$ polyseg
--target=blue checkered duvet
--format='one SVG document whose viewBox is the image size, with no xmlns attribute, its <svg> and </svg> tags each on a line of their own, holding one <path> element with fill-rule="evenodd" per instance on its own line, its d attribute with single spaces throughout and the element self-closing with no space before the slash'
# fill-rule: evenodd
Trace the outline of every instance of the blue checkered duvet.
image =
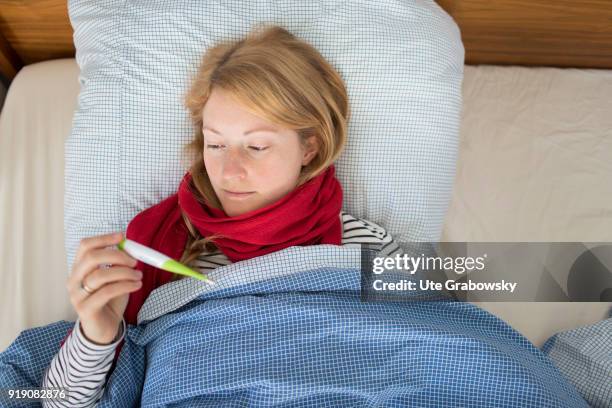
<svg viewBox="0 0 612 408">
<path fill-rule="evenodd" d="M 612 309 L 610 309 L 608 318 L 593 324 L 558 333 L 549 338 L 542 347 L 542 351 L 549 357 L 562 373 L 577 389 L 592 408 L 612 408 Z"/>
<path fill-rule="evenodd" d="M 503 321 L 471 304 L 451 301 L 366 303 L 360 301 L 360 269 L 353 267 L 305 267 L 299 271 L 266 279 L 205 291 L 189 302 L 157 318 L 129 327 L 119 361 L 107 385 L 100 407 L 135 406 L 242 406 L 309 407 L 313 406 L 384 407 L 589 407 L 543 353 Z M 39 386 L 43 372 L 59 348 L 59 343 L 73 323 L 62 321 L 42 327 L 25 330 L 6 351 L 0 354 L 0 387 Z M 247 262 L 243 272 L 249 274 Z"/>
</svg>

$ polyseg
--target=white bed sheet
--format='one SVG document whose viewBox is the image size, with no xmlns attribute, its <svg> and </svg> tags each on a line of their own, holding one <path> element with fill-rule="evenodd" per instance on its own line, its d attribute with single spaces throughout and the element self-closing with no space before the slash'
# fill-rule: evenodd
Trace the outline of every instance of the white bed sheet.
<svg viewBox="0 0 612 408">
<path fill-rule="evenodd" d="M 63 59 L 25 66 L 18 74 L 9 88 L 0 118 L 0 229 L 0 349 L 4 350 L 22 330 L 64 319 L 75 320 L 76 316 L 69 301 L 65 285 L 68 274 L 63 238 L 64 168 L 64 140 L 70 133 L 73 113 L 76 108 L 79 89 L 78 76 L 79 70 L 74 59 Z"/>
<path fill-rule="evenodd" d="M 443 230 L 442 241 L 489 242 L 612 242 L 612 97 L 612 70 L 481 65 L 464 67 L 463 104 L 460 147 L 453 195 Z M 594 323 L 606 317 L 612 303 L 500 302 L 473 302 L 508 322 L 538 346 L 556 332 Z"/>
<path fill-rule="evenodd" d="M 612 120 L 612 71 L 596 70 L 484 66 L 465 66 L 464 107 L 456 185 L 443 233 L 443 241 L 611 241 L 612 225 Z M 0 241 L 0 350 L 5 349 L 22 330 L 60 320 L 76 320 L 76 315 L 69 301 L 65 285 L 69 270 L 66 260 L 63 235 L 64 141 L 69 134 L 79 89 L 78 67 L 72 58 L 30 65 L 22 69 L 11 85 L 0 119 Z M 604 318 L 611 303 L 478 303 L 484 308 L 504 319 L 538 346 L 557 331 L 593 323 Z"/>
</svg>

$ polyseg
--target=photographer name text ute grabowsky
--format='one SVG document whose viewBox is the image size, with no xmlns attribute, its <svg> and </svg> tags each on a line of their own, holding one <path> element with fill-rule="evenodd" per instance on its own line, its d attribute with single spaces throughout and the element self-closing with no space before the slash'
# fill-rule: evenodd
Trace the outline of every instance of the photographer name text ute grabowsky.
<svg viewBox="0 0 612 408">
<path fill-rule="evenodd" d="M 379 279 L 372 282 L 373 290 L 380 291 L 404 291 L 429 290 L 440 291 L 444 289 L 451 291 L 500 291 L 513 293 L 516 289 L 517 283 L 503 280 L 496 282 L 476 282 L 469 280 L 466 282 L 458 282 L 451 279 L 447 280 L 443 283 L 434 281 L 427 279 L 422 279 L 418 281 L 404 280 L 397 282 L 385 282 Z"/>
</svg>

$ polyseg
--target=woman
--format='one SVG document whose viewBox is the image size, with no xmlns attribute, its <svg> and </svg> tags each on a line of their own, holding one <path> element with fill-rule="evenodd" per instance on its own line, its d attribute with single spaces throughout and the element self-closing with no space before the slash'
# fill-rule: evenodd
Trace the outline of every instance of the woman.
<svg viewBox="0 0 612 408">
<path fill-rule="evenodd" d="M 186 148 L 195 158 L 175 194 L 137 215 L 130 223 L 127 234 L 130 238 L 151 246 L 205 273 L 219 266 L 273 252 L 296 245 L 381 243 L 382 254 L 392 255 L 400 250 L 387 233 L 377 225 L 342 213 L 342 189 L 334 174 L 333 164 L 345 146 L 349 109 L 346 88 L 340 76 L 318 51 L 282 28 L 272 26 L 251 33 L 240 41 L 222 43 L 208 50 L 186 99 L 196 130 L 194 139 Z M 78 319 L 45 374 L 43 386 L 71 388 L 68 405 L 91 406 L 101 399 L 106 381 L 112 372 L 123 341 L 127 323 L 135 324 L 138 311 L 153 289 L 180 277 L 143 264 L 135 269 L 139 263 L 124 252 L 105 248 L 120 242 L 122 234 L 89 237 L 81 242 L 67 286 Z M 111 268 L 99 269 L 100 264 L 112 264 Z"/>
</svg>

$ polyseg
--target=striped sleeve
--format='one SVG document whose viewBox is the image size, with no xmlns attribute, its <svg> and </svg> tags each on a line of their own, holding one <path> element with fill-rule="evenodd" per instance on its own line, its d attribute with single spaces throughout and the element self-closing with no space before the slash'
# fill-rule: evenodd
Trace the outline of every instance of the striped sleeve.
<svg viewBox="0 0 612 408">
<path fill-rule="evenodd" d="M 365 243 L 380 244 L 380 256 L 385 256 L 392 257 L 398 254 L 402 254 L 402 250 L 389 233 L 383 228 L 377 224 L 342 212 L 341 214 L 343 226 L 343 230 L 342 245 L 347 245 L 351 246 Z"/>
<path fill-rule="evenodd" d="M 218 250 L 211 252 L 203 252 L 189 265 L 206 274 L 216 268 L 222 266 L 229 265 L 231 262 L 227 256 Z"/>
<path fill-rule="evenodd" d="M 74 328 L 45 372 L 42 387 L 62 387 L 69 388 L 69 398 L 65 400 L 44 400 L 43 407 L 94 407 L 101 398 L 103 394 L 107 374 L 112 364 L 116 348 L 123 340 L 127 329 L 125 320 L 122 321 L 122 325 L 114 341 L 107 345 L 99 345 L 89 340 L 84 336 L 80 324 L 80 319 L 76 320 Z"/>
</svg>

